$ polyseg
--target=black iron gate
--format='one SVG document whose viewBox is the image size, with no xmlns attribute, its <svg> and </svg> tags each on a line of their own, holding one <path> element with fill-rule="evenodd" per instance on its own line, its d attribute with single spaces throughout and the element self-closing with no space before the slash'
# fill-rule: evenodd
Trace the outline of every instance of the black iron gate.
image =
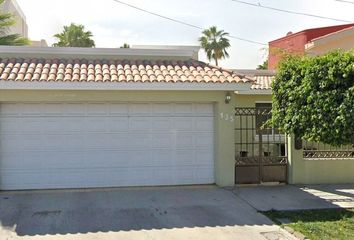
<svg viewBox="0 0 354 240">
<path fill-rule="evenodd" d="M 236 162 L 235 167 L 235 184 L 245 184 L 269 182 L 287 182 L 287 167 L 288 163 L 287 152 L 287 141 L 285 135 L 280 132 L 279 129 L 265 125 L 266 121 L 271 118 L 271 107 L 263 107 L 247 108 L 235 108 L 235 158 Z"/>
</svg>

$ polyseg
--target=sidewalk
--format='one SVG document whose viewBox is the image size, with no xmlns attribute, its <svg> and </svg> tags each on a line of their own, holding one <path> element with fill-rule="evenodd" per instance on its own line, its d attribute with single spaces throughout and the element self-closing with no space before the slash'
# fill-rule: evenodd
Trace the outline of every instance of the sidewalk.
<svg viewBox="0 0 354 240">
<path fill-rule="evenodd" d="M 244 200 L 253 207 L 259 211 L 280 210 L 295 210 L 318 209 L 341 208 L 354 208 L 354 184 L 344 184 L 340 185 L 293 185 L 271 186 L 243 187 L 237 187 L 232 190 L 239 197 Z"/>
</svg>

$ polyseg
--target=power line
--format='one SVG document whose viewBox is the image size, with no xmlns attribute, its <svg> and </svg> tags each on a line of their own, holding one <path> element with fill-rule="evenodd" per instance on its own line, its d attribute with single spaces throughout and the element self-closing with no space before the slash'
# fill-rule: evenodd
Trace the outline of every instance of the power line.
<svg viewBox="0 0 354 240">
<path fill-rule="evenodd" d="M 283 12 L 296 15 L 301 15 L 305 16 L 318 18 L 323 19 L 336 21 L 341 22 L 352 23 L 353 21 L 346 20 L 334 18 L 323 16 L 300 12 L 288 10 L 262 5 L 259 2 L 258 4 L 254 3 L 247 2 L 239 0 L 231 0 L 231 1 L 243 4 L 252 6 L 257 7 L 268 9 L 276 11 Z M 346 0 L 341 0 L 344 1 Z"/>
<path fill-rule="evenodd" d="M 344 3 L 353 4 L 354 4 L 354 2 L 353 1 L 343 0 L 335 0 L 335 1 Z"/>
<path fill-rule="evenodd" d="M 129 7 L 146 13 L 171 21 L 177 23 L 190 27 L 201 30 L 205 29 L 201 27 L 196 25 L 192 24 L 176 19 L 159 14 L 142 8 L 138 7 L 122 1 L 118 0 L 112 0 L 118 3 Z M 232 35 L 229 35 L 230 38 L 236 39 L 242 41 L 243 41 L 254 44 L 263 45 L 267 45 L 267 44 L 252 40 Z"/>
</svg>

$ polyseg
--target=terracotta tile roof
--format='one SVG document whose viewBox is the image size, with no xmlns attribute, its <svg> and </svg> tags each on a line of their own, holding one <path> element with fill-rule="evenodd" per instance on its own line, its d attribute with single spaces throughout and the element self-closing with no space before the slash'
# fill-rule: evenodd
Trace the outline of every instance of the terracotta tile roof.
<svg viewBox="0 0 354 240">
<path fill-rule="evenodd" d="M 253 82 L 253 79 L 238 74 L 230 70 L 227 70 L 213 66 L 207 64 L 193 59 L 176 61 L 168 60 L 94 60 L 78 59 L 74 60 L 56 59 L 33 58 L 29 59 L 17 58 L 8 59 L 3 57 L 0 61 L 0 81 L 70 81 L 87 82 L 91 81 L 100 82 L 174 82 L 186 82 L 190 83 L 194 82 L 215 83 L 238 83 Z"/>
<path fill-rule="evenodd" d="M 271 90 L 271 84 L 275 76 L 275 71 L 271 70 L 258 70 L 242 69 L 233 70 L 239 74 L 244 74 L 244 75 L 254 79 L 254 82 L 251 87 L 252 90 Z"/>
<path fill-rule="evenodd" d="M 256 83 L 252 84 L 251 89 L 256 90 L 270 90 L 271 88 L 271 84 L 274 78 L 274 76 L 255 76 Z"/>
</svg>

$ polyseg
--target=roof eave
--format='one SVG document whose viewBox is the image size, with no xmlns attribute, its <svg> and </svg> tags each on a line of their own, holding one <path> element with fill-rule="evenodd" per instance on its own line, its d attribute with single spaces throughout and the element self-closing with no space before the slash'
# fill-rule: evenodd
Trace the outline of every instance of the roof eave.
<svg viewBox="0 0 354 240">
<path fill-rule="evenodd" d="M 242 82 L 234 83 L 197 83 L 199 82 L 192 83 L 188 83 L 178 82 L 174 83 L 158 82 L 88 82 L 79 82 L 75 81 L 71 82 L 54 82 L 47 82 L 17 81 L 0 81 L 0 90 L 172 90 L 195 91 L 246 91 L 250 89 L 253 83 L 246 83 Z"/>
<path fill-rule="evenodd" d="M 272 90 L 270 89 L 250 89 L 243 91 L 239 91 L 235 92 L 236 94 L 243 95 L 272 95 Z"/>
</svg>

